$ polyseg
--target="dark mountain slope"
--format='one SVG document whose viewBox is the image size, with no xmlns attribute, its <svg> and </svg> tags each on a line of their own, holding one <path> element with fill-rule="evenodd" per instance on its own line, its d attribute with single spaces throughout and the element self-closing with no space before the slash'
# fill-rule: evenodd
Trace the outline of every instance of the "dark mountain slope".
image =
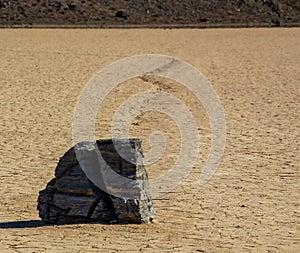
<svg viewBox="0 0 300 253">
<path fill-rule="evenodd" d="M 193 0 L 185 0 L 181 1 L 167 0 L 94 0 L 89 1 L 85 0 L 31 0 L 27 1 L 15 0 L 0 0 L 0 24 L 4 25 L 10 25 L 17 24 L 24 25 L 28 24 L 59 25 L 95 25 L 99 26 L 122 25 L 152 25 L 167 24 L 178 25 L 182 24 L 201 25 L 217 25 L 244 24 L 253 25 L 258 24 L 267 26 L 278 25 L 276 26 L 300 23 L 300 0 Z"/>
</svg>

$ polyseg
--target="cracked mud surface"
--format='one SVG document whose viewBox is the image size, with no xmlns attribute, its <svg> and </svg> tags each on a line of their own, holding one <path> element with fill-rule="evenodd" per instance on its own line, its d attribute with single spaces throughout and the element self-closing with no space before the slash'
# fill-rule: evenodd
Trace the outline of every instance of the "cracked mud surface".
<svg viewBox="0 0 300 253">
<path fill-rule="evenodd" d="M 299 207 L 299 137 L 300 29 L 150 30 L 0 30 L 0 92 L 1 119 L 0 124 L 0 185 L 0 252 L 6 252 L 176 252 L 297 252 L 300 246 Z M 59 157 L 72 146 L 72 117 L 78 95 L 92 75 L 105 66 L 124 57 L 144 53 L 156 53 L 170 55 L 185 60 L 195 66 L 210 80 L 224 107 L 227 124 L 227 140 L 225 153 L 217 172 L 207 185 L 200 187 L 198 181 L 201 171 L 209 153 L 211 133 L 207 116 L 201 105 L 190 92 L 180 85 L 171 81 L 155 77 L 133 79 L 121 85 L 108 96 L 98 114 L 96 126 L 96 138 L 110 138 L 110 121 L 113 113 L 126 97 L 148 89 L 166 91 L 183 100 L 193 113 L 198 124 L 202 142 L 198 162 L 190 175 L 181 186 L 169 193 L 154 200 L 157 218 L 153 224 L 143 225 L 109 225 L 83 224 L 59 226 L 45 226 L 39 221 L 36 205 L 38 193 L 53 176 Z M 167 143 L 166 151 L 160 161 L 146 167 L 150 178 L 154 178 L 164 173 L 175 163 L 179 151 L 180 133 L 174 122 L 160 113 L 145 112 L 134 120 L 131 130 L 131 136 L 142 138 L 144 152 L 149 148 L 148 137 L 153 130 L 164 132 Z"/>
</svg>

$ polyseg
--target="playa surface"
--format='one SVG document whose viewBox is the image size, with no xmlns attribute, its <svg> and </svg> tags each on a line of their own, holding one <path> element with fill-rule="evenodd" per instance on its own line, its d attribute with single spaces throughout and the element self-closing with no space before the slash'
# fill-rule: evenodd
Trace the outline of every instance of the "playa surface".
<svg viewBox="0 0 300 253">
<path fill-rule="evenodd" d="M 0 158 L 0 252 L 234 252 L 298 252 L 300 246 L 299 171 L 300 158 L 299 143 L 300 28 L 287 29 L 229 29 L 191 30 L 0 30 L 0 115 Z M 96 124 L 96 138 L 110 138 L 110 123 L 114 112 L 129 96 L 145 90 L 161 90 L 176 96 L 187 105 L 195 117 L 201 138 L 201 150 L 197 162 L 189 176 L 179 187 L 164 195 L 154 199 L 157 217 L 154 223 L 142 225 L 112 225 L 84 224 L 57 226 L 43 226 L 36 210 L 37 194 L 53 176 L 58 159 L 72 146 L 72 121 L 77 99 L 89 79 L 102 68 L 115 61 L 125 57 L 149 53 L 164 54 L 182 59 L 195 66 L 209 79 L 224 108 L 227 125 L 227 141 L 223 159 L 213 177 L 207 184 L 200 186 L 198 181 L 209 153 L 211 133 L 208 117 L 200 102 L 184 87 L 170 80 L 155 77 L 134 79 L 122 84 L 107 97 L 98 113 Z M 155 178 L 169 170 L 175 164 L 180 148 L 180 131 L 170 117 L 152 111 L 144 113 L 134 120 L 129 136 L 142 138 L 145 151 L 149 149 L 148 135 L 157 130 L 165 133 L 167 148 L 160 161 L 146 167 L 150 178 Z"/>
</svg>

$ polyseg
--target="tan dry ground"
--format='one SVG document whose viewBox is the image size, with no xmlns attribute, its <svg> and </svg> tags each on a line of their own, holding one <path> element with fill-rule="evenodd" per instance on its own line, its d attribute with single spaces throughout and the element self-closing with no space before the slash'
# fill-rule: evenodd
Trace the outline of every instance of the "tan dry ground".
<svg viewBox="0 0 300 253">
<path fill-rule="evenodd" d="M 0 103 L 1 107 L 0 136 L 1 147 L 0 152 L 0 252 L 181 252 L 299 252 L 300 245 L 299 174 L 299 142 L 300 28 L 291 29 L 142 30 L 0 30 Z M 168 80 L 151 78 L 147 79 L 135 79 L 120 86 L 108 97 L 97 118 L 96 134 L 98 138 L 109 137 L 109 124 L 113 112 L 128 95 L 147 89 L 163 90 L 174 94 L 184 101 L 194 114 L 202 137 L 202 147 L 198 162 L 190 176 L 182 185 L 170 193 L 154 200 L 157 216 L 156 223 L 145 225 L 91 225 L 41 226 L 36 208 L 37 194 L 53 176 L 57 161 L 72 144 L 72 117 L 77 97 L 91 76 L 103 67 L 121 58 L 143 53 L 156 53 L 174 56 L 185 60 L 198 68 L 212 83 L 224 107 L 227 123 L 227 142 L 224 156 L 216 174 L 209 183 L 202 187 L 198 186 L 198 180 L 208 153 L 211 133 L 207 117 L 200 103 L 183 87 Z M 161 114 L 151 112 L 143 114 L 135 120 L 131 133 L 144 140 L 145 152 L 148 148 L 147 136 L 155 129 L 165 131 L 168 142 L 167 150 L 161 161 L 147 167 L 151 179 L 172 167 L 178 154 L 180 141 L 179 132 L 174 122 Z"/>
</svg>

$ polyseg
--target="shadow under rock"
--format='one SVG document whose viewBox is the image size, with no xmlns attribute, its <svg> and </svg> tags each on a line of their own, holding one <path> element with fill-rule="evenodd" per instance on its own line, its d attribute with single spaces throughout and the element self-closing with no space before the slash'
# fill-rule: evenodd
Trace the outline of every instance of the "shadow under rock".
<svg viewBox="0 0 300 253">
<path fill-rule="evenodd" d="M 47 227 L 56 226 L 73 225 L 88 224 L 107 225 L 119 225 L 116 221 L 104 222 L 106 221 L 101 222 L 97 221 L 99 222 L 86 221 L 86 222 L 81 221 L 77 221 L 65 223 L 54 223 L 50 224 L 45 223 L 40 220 L 26 220 L 22 221 L 16 221 L 4 222 L 0 222 L 0 229 L 19 228 L 28 228 Z"/>
<path fill-rule="evenodd" d="M 19 221 L 3 222 L 0 223 L 0 229 L 15 228 L 34 228 L 38 227 L 51 226 L 51 225 L 43 223 L 41 220 L 27 220 L 23 221 Z"/>
</svg>

